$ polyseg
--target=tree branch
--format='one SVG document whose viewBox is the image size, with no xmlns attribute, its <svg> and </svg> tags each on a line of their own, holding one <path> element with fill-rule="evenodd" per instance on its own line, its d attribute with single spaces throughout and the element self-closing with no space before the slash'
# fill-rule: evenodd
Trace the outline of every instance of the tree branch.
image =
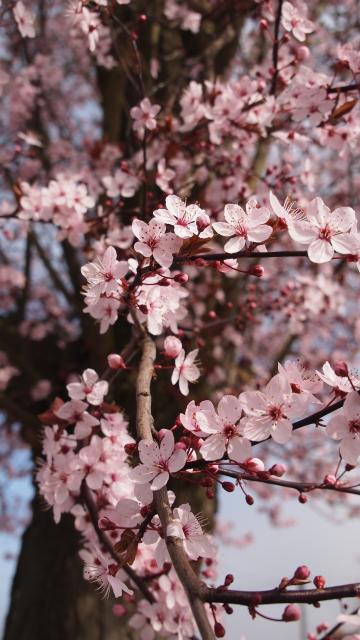
<svg viewBox="0 0 360 640">
<path fill-rule="evenodd" d="M 173 520 L 166 487 L 154 492 L 154 504 L 160 519 L 168 551 L 179 579 L 186 591 L 193 614 L 203 640 L 214 640 L 214 634 L 208 619 L 203 600 L 203 594 L 206 588 L 195 573 L 189 561 L 180 539 L 166 535 L 168 527 Z M 143 339 L 143 348 L 136 385 L 137 413 L 137 433 L 139 438 L 153 441 L 153 419 L 151 411 L 151 383 L 156 355 L 156 349 L 154 341 L 146 334 Z"/>
<path fill-rule="evenodd" d="M 360 597 L 360 583 L 354 583 L 319 589 L 281 590 L 278 588 L 261 591 L 249 591 L 231 590 L 208 588 L 205 598 L 207 602 L 214 602 L 243 605 L 251 607 L 268 604 L 289 603 L 302 603 L 313 604 L 322 601 L 338 599 L 346 597 Z"/>
</svg>

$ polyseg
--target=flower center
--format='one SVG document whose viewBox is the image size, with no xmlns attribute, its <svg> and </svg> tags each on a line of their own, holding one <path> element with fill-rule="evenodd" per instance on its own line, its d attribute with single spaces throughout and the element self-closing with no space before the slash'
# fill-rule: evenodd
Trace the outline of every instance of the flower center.
<svg viewBox="0 0 360 640">
<path fill-rule="evenodd" d="M 268 415 L 273 419 L 271 420 L 277 421 L 281 418 L 285 416 L 284 415 L 282 411 L 282 406 L 272 405 L 268 407 Z"/>
<path fill-rule="evenodd" d="M 325 227 L 321 228 L 319 236 L 319 238 L 327 241 L 330 242 L 332 235 L 332 231 L 329 225 L 325 225 Z"/>
<path fill-rule="evenodd" d="M 235 434 L 236 433 L 235 426 L 231 424 L 226 424 L 228 425 L 224 425 L 223 432 L 226 437 L 229 438 L 233 437 Z"/>
<path fill-rule="evenodd" d="M 356 434 L 360 434 L 360 418 L 356 419 L 349 422 L 349 427 L 350 433 Z"/>
</svg>

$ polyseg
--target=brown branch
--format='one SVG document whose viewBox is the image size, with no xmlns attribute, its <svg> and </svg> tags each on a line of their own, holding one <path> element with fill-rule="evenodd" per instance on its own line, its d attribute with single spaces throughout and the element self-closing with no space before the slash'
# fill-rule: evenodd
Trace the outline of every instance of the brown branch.
<svg viewBox="0 0 360 640">
<path fill-rule="evenodd" d="M 300 482 L 288 480 L 284 480 L 272 477 L 268 478 L 262 478 L 255 475 L 239 473 L 231 471 L 232 470 L 219 469 L 219 475 L 230 477 L 240 481 L 258 482 L 286 488 L 291 488 L 300 492 L 309 492 L 315 490 L 325 490 L 356 495 L 360 495 L 360 491 L 352 487 L 329 485 L 323 483 L 309 482 Z"/>
<path fill-rule="evenodd" d="M 205 598 L 207 602 L 214 602 L 243 605 L 251 607 L 268 604 L 291 603 L 298 603 L 313 604 L 320 601 L 333 600 L 348 597 L 360 597 L 360 583 L 351 583 L 353 584 L 339 585 L 322 589 L 281 590 L 277 588 L 269 590 L 259 591 L 249 591 L 231 590 L 208 588 Z"/>
<path fill-rule="evenodd" d="M 278 65 L 279 43 L 279 35 L 281 20 L 283 0 L 278 0 L 278 4 L 274 27 L 274 41 L 272 54 L 273 70 L 273 74 L 272 81 L 270 89 L 270 95 L 275 95 L 276 92 L 277 82 L 279 72 Z"/>
<path fill-rule="evenodd" d="M 251 259 L 255 258 L 259 259 L 266 258 L 303 257 L 308 257 L 307 251 L 278 251 L 266 252 L 244 251 L 243 250 L 232 254 L 223 252 L 219 253 L 210 253 L 178 256 L 174 258 L 173 266 L 184 262 L 193 262 L 199 259 L 207 261 L 220 261 L 229 260 L 235 258 L 240 258 Z"/>
<path fill-rule="evenodd" d="M 201 636 L 203 640 L 214 640 L 214 634 L 208 619 L 203 600 L 203 594 L 206 590 L 206 586 L 198 578 L 189 561 L 180 539 L 166 535 L 169 524 L 173 521 L 171 508 L 168 500 L 167 489 L 163 488 L 154 492 L 154 504 L 160 519 L 168 551 L 175 570 L 187 594 L 191 608 Z M 137 411 L 137 433 L 139 438 L 153 441 L 153 419 L 151 411 L 151 383 L 156 355 L 156 348 L 154 342 L 149 336 L 145 335 L 143 339 L 143 347 L 136 387 Z"/>
</svg>

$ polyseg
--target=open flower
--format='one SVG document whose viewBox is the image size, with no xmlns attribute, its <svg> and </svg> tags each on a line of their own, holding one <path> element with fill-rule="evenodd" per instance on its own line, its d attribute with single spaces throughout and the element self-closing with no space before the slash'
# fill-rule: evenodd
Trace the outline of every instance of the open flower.
<svg viewBox="0 0 360 640">
<path fill-rule="evenodd" d="M 135 243 L 134 247 L 136 251 L 146 257 L 153 257 L 160 265 L 166 268 L 170 267 L 173 261 L 173 254 L 178 252 L 182 243 L 179 237 L 172 233 L 166 233 L 166 228 L 165 224 L 153 218 L 149 224 L 135 218 L 132 224 L 132 229 L 134 234 L 140 241 Z"/>
<path fill-rule="evenodd" d="M 225 251 L 229 253 L 235 253 L 243 249 L 247 241 L 260 243 L 268 239 L 272 232 L 272 227 L 263 223 L 267 222 L 270 216 L 270 211 L 264 207 L 257 208 L 255 199 L 251 199 L 246 205 L 246 213 L 238 204 L 227 204 L 224 209 L 224 215 L 226 222 L 221 222 L 213 223 L 213 227 L 217 233 L 223 236 L 231 236 L 230 240 L 227 241 L 224 247 Z"/>
<path fill-rule="evenodd" d="M 300 416 L 306 409 L 308 402 L 308 398 L 302 394 L 294 394 L 288 381 L 282 374 L 276 374 L 265 387 L 264 392 L 258 391 L 248 391 L 240 394 L 239 399 L 244 409 L 246 417 L 241 420 L 242 430 L 243 434 L 251 440 L 260 441 L 270 436 L 277 442 L 282 444 L 286 442 L 290 439 L 292 431 L 292 419 Z"/>
<path fill-rule="evenodd" d="M 242 462 L 251 456 L 251 444 L 246 438 L 242 437 L 242 431 L 239 422 L 242 412 L 242 407 L 240 402 L 235 396 L 225 395 L 220 401 L 217 408 L 217 413 L 215 422 L 211 421 L 209 425 L 202 426 L 204 430 L 206 429 L 208 433 L 212 431 L 212 435 L 208 436 L 205 441 L 200 450 L 202 457 L 207 460 L 216 460 L 222 458 L 226 450 L 230 459 L 238 462 Z"/>
<path fill-rule="evenodd" d="M 195 362 L 199 350 L 197 349 L 192 351 L 185 357 L 185 350 L 182 348 L 175 361 L 175 367 L 171 379 L 172 384 L 175 385 L 178 381 L 180 392 L 184 395 L 188 395 L 189 391 L 188 383 L 197 381 L 200 375 L 200 371 Z"/>
<path fill-rule="evenodd" d="M 332 259 L 335 251 L 341 254 L 356 254 L 359 247 L 359 240 L 354 230 L 356 221 L 354 209 L 347 207 L 340 207 L 331 212 L 329 208 L 325 205 L 321 198 L 317 197 L 309 203 L 306 212 L 306 219 L 294 222 L 289 228 L 289 233 L 293 240 L 302 243 L 309 244 L 308 251 L 309 258 L 312 262 L 319 263 L 323 263 Z"/>
<path fill-rule="evenodd" d="M 97 257 L 95 261 L 88 263 L 81 268 L 81 272 L 88 282 L 88 291 L 99 296 L 104 293 L 110 294 L 116 291 L 119 285 L 119 280 L 125 276 L 128 270 L 128 266 L 127 262 L 117 260 L 116 250 L 110 246 L 106 250 L 102 257 Z"/>
<path fill-rule="evenodd" d="M 81 400 L 86 399 L 91 404 L 96 406 L 102 404 L 104 397 L 108 391 L 108 382 L 104 381 L 99 381 L 98 374 L 92 369 L 86 369 L 82 376 L 81 382 L 68 383 L 67 388 L 70 398 L 74 400 Z"/>
<path fill-rule="evenodd" d="M 141 464 L 134 468 L 130 473 L 131 477 L 135 482 L 142 483 L 146 483 L 151 482 L 151 489 L 155 491 L 165 486 L 169 479 L 169 474 L 178 472 L 185 465 L 187 458 L 185 451 L 180 449 L 174 450 L 175 444 L 173 435 L 171 431 L 167 431 L 161 441 L 160 447 L 156 442 L 148 440 L 141 440 L 138 448 Z"/>
<path fill-rule="evenodd" d="M 181 238 L 187 238 L 198 234 L 199 230 L 196 221 L 201 216 L 200 221 L 205 213 L 198 205 L 194 204 L 188 205 L 177 196 L 175 195 L 170 195 L 166 197 L 166 208 L 155 210 L 153 216 L 163 223 L 173 225 L 175 234 Z"/>
<path fill-rule="evenodd" d="M 212 557 L 215 551 L 214 546 L 210 541 L 208 536 L 203 533 L 200 523 L 191 510 L 190 504 L 183 504 L 173 510 L 173 521 L 167 526 L 167 535 L 170 536 L 180 538 L 183 542 L 184 549 L 191 560 L 196 560 L 200 557 Z"/>
<path fill-rule="evenodd" d="M 360 452 L 360 395 L 355 391 L 351 391 L 346 398 L 341 412 L 336 415 L 331 419 L 326 427 L 327 434 L 332 438 L 337 440 L 341 440 L 340 449 L 340 454 L 344 461 L 352 465 L 356 465 Z"/>
</svg>

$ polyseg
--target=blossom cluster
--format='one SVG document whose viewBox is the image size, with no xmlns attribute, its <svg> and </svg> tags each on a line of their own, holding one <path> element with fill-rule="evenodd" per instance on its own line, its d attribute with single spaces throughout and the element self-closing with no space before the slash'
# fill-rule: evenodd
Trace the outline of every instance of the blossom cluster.
<svg viewBox="0 0 360 640">
<path fill-rule="evenodd" d="M 96 582 L 104 593 L 112 592 L 116 598 L 128 594 L 125 604 L 134 601 L 134 586 L 123 568 L 129 562 L 138 576 L 145 577 L 155 602 L 150 602 L 140 598 L 136 612 L 129 620 L 130 626 L 148 633 L 155 619 L 162 634 L 180 634 L 184 638 L 191 638 L 194 632 L 194 625 L 189 605 L 183 588 L 171 564 L 165 541 L 167 535 L 181 539 L 189 560 L 208 559 L 207 567 L 208 576 L 214 577 L 216 551 L 212 537 L 204 533 L 200 523 L 192 512 L 189 504 L 181 504 L 174 508 L 172 521 L 167 531 L 163 531 L 158 516 L 152 511 L 153 492 L 166 485 L 171 474 L 175 474 L 186 465 L 187 455 L 183 448 L 177 446 L 171 431 L 165 430 L 158 443 L 141 441 L 137 450 L 141 464 L 133 469 L 131 465 L 132 453 L 136 448 L 135 442 L 129 434 L 127 420 L 117 407 L 104 401 L 108 388 L 108 382 L 100 379 L 94 370 L 86 369 L 79 381 L 67 384 L 69 399 L 66 403 L 58 399 L 43 419 L 50 421 L 51 426 L 45 426 L 43 445 L 45 460 L 40 466 L 37 475 L 41 493 L 53 510 L 56 523 L 63 513 L 71 513 L 84 540 L 80 555 L 84 563 L 84 579 Z M 104 538 L 98 538 L 97 531 L 98 526 L 109 543 L 104 547 Z M 91 518 L 92 504 L 95 511 L 95 520 Z M 170 491 L 169 499 L 172 504 L 175 497 Z"/>
</svg>

